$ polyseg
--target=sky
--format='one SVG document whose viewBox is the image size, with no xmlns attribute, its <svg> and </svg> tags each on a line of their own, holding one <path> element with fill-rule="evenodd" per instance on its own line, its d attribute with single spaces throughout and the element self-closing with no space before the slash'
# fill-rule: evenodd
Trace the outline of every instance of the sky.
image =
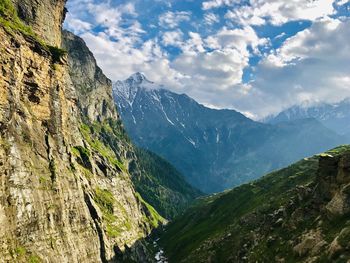
<svg viewBox="0 0 350 263">
<path fill-rule="evenodd" d="M 179 0 L 70 0 L 67 4 L 68 12 L 64 27 L 83 38 L 95 56 L 98 64 L 109 78 L 114 81 L 127 79 L 134 72 L 143 72 L 148 79 L 174 92 L 187 94 L 199 102 L 209 107 L 235 109 L 254 119 L 259 119 L 297 104 L 314 104 L 324 102 L 334 103 L 350 96 L 350 0 Z"/>
</svg>

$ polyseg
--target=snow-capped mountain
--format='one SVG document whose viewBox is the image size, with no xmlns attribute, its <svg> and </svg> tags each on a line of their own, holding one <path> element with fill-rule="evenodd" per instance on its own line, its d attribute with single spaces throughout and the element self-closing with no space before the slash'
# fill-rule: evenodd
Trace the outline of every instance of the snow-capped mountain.
<svg viewBox="0 0 350 263">
<path fill-rule="evenodd" d="M 142 73 L 136 73 L 126 80 L 115 82 L 113 88 L 114 98 L 128 134 L 137 145 L 155 152 L 169 161 L 186 176 L 188 181 L 195 186 L 205 192 L 211 192 L 220 191 L 256 178 L 272 170 L 283 166 L 299 159 L 325 150 L 342 143 L 341 137 L 326 128 L 314 119 L 309 119 L 274 125 L 256 122 L 233 110 L 216 110 L 205 107 L 186 95 L 172 92 L 150 81 Z M 313 135 L 316 130 L 319 136 Z"/>
<path fill-rule="evenodd" d="M 321 122 L 325 126 L 333 130 L 342 135 L 350 133 L 350 99 L 346 99 L 338 103 L 332 104 L 321 103 L 317 105 L 309 105 L 308 103 L 300 105 L 297 105 L 283 111 L 275 116 L 271 116 L 265 119 L 264 122 L 270 123 L 274 124 L 283 122 L 308 118 L 314 118 Z"/>
</svg>

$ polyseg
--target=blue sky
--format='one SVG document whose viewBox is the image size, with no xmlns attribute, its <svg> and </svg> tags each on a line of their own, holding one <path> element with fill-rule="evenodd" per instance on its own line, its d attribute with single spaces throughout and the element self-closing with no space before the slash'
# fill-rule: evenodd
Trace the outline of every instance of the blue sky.
<svg viewBox="0 0 350 263">
<path fill-rule="evenodd" d="M 350 96 L 350 0 L 271 0 L 267 1 L 257 0 L 133 0 L 129 1 L 123 0 L 72 0 L 67 3 L 68 12 L 65 28 L 81 36 L 95 55 L 98 63 L 108 77 L 115 81 L 125 79 L 134 72 L 141 71 L 151 80 L 179 93 L 186 93 L 201 103 L 211 107 L 236 109 L 254 118 L 260 118 L 299 103 L 335 102 Z"/>
</svg>

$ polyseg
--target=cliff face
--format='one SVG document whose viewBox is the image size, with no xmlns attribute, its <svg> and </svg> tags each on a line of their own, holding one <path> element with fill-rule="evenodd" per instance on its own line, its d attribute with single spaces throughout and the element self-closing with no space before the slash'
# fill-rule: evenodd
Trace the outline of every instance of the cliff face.
<svg viewBox="0 0 350 263">
<path fill-rule="evenodd" d="M 131 146 L 120 123 L 109 119 L 117 116 L 112 100 L 110 82 L 97 67 L 90 52 L 79 54 L 80 61 L 73 55 L 68 58 L 62 54 L 57 55 L 31 36 L 12 30 L 0 23 L 0 40 L 2 44 L 0 48 L 0 167 L 0 262 L 115 262 L 122 251 L 146 235 L 163 220 L 153 208 L 145 202 L 139 194 L 135 192 L 128 170 L 129 162 L 134 161 Z M 49 45 L 60 45 L 61 39 L 60 31 L 65 1 L 26 1 L 14 1 L 21 19 L 33 27 L 35 33 Z M 88 90 L 82 90 L 83 84 Z"/>
<path fill-rule="evenodd" d="M 66 11 L 64 7 L 67 0 L 42 0 L 38 1 L 28 0 L 11 0 L 16 8 L 19 18 L 32 28 L 47 44 L 54 46 L 61 46 L 61 32 L 63 20 L 64 20 Z"/>
<path fill-rule="evenodd" d="M 114 105 L 111 90 L 112 83 L 103 73 L 101 69 L 96 65 L 96 61 L 92 54 L 82 39 L 67 31 L 63 31 L 63 48 L 69 51 L 68 62 L 73 83 L 79 95 L 79 105 L 84 115 L 92 122 L 97 121 L 101 122 L 108 118 L 112 118 L 117 121 L 119 118 Z"/>
</svg>

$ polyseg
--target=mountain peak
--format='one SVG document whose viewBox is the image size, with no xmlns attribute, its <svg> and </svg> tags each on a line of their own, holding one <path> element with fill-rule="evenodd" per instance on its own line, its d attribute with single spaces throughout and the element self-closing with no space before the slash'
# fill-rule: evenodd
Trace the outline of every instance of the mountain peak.
<svg viewBox="0 0 350 263">
<path fill-rule="evenodd" d="M 146 76 L 144 74 L 140 72 L 137 72 L 133 74 L 125 81 L 127 82 L 135 84 L 140 84 L 144 82 L 146 80 L 147 80 Z"/>
</svg>

